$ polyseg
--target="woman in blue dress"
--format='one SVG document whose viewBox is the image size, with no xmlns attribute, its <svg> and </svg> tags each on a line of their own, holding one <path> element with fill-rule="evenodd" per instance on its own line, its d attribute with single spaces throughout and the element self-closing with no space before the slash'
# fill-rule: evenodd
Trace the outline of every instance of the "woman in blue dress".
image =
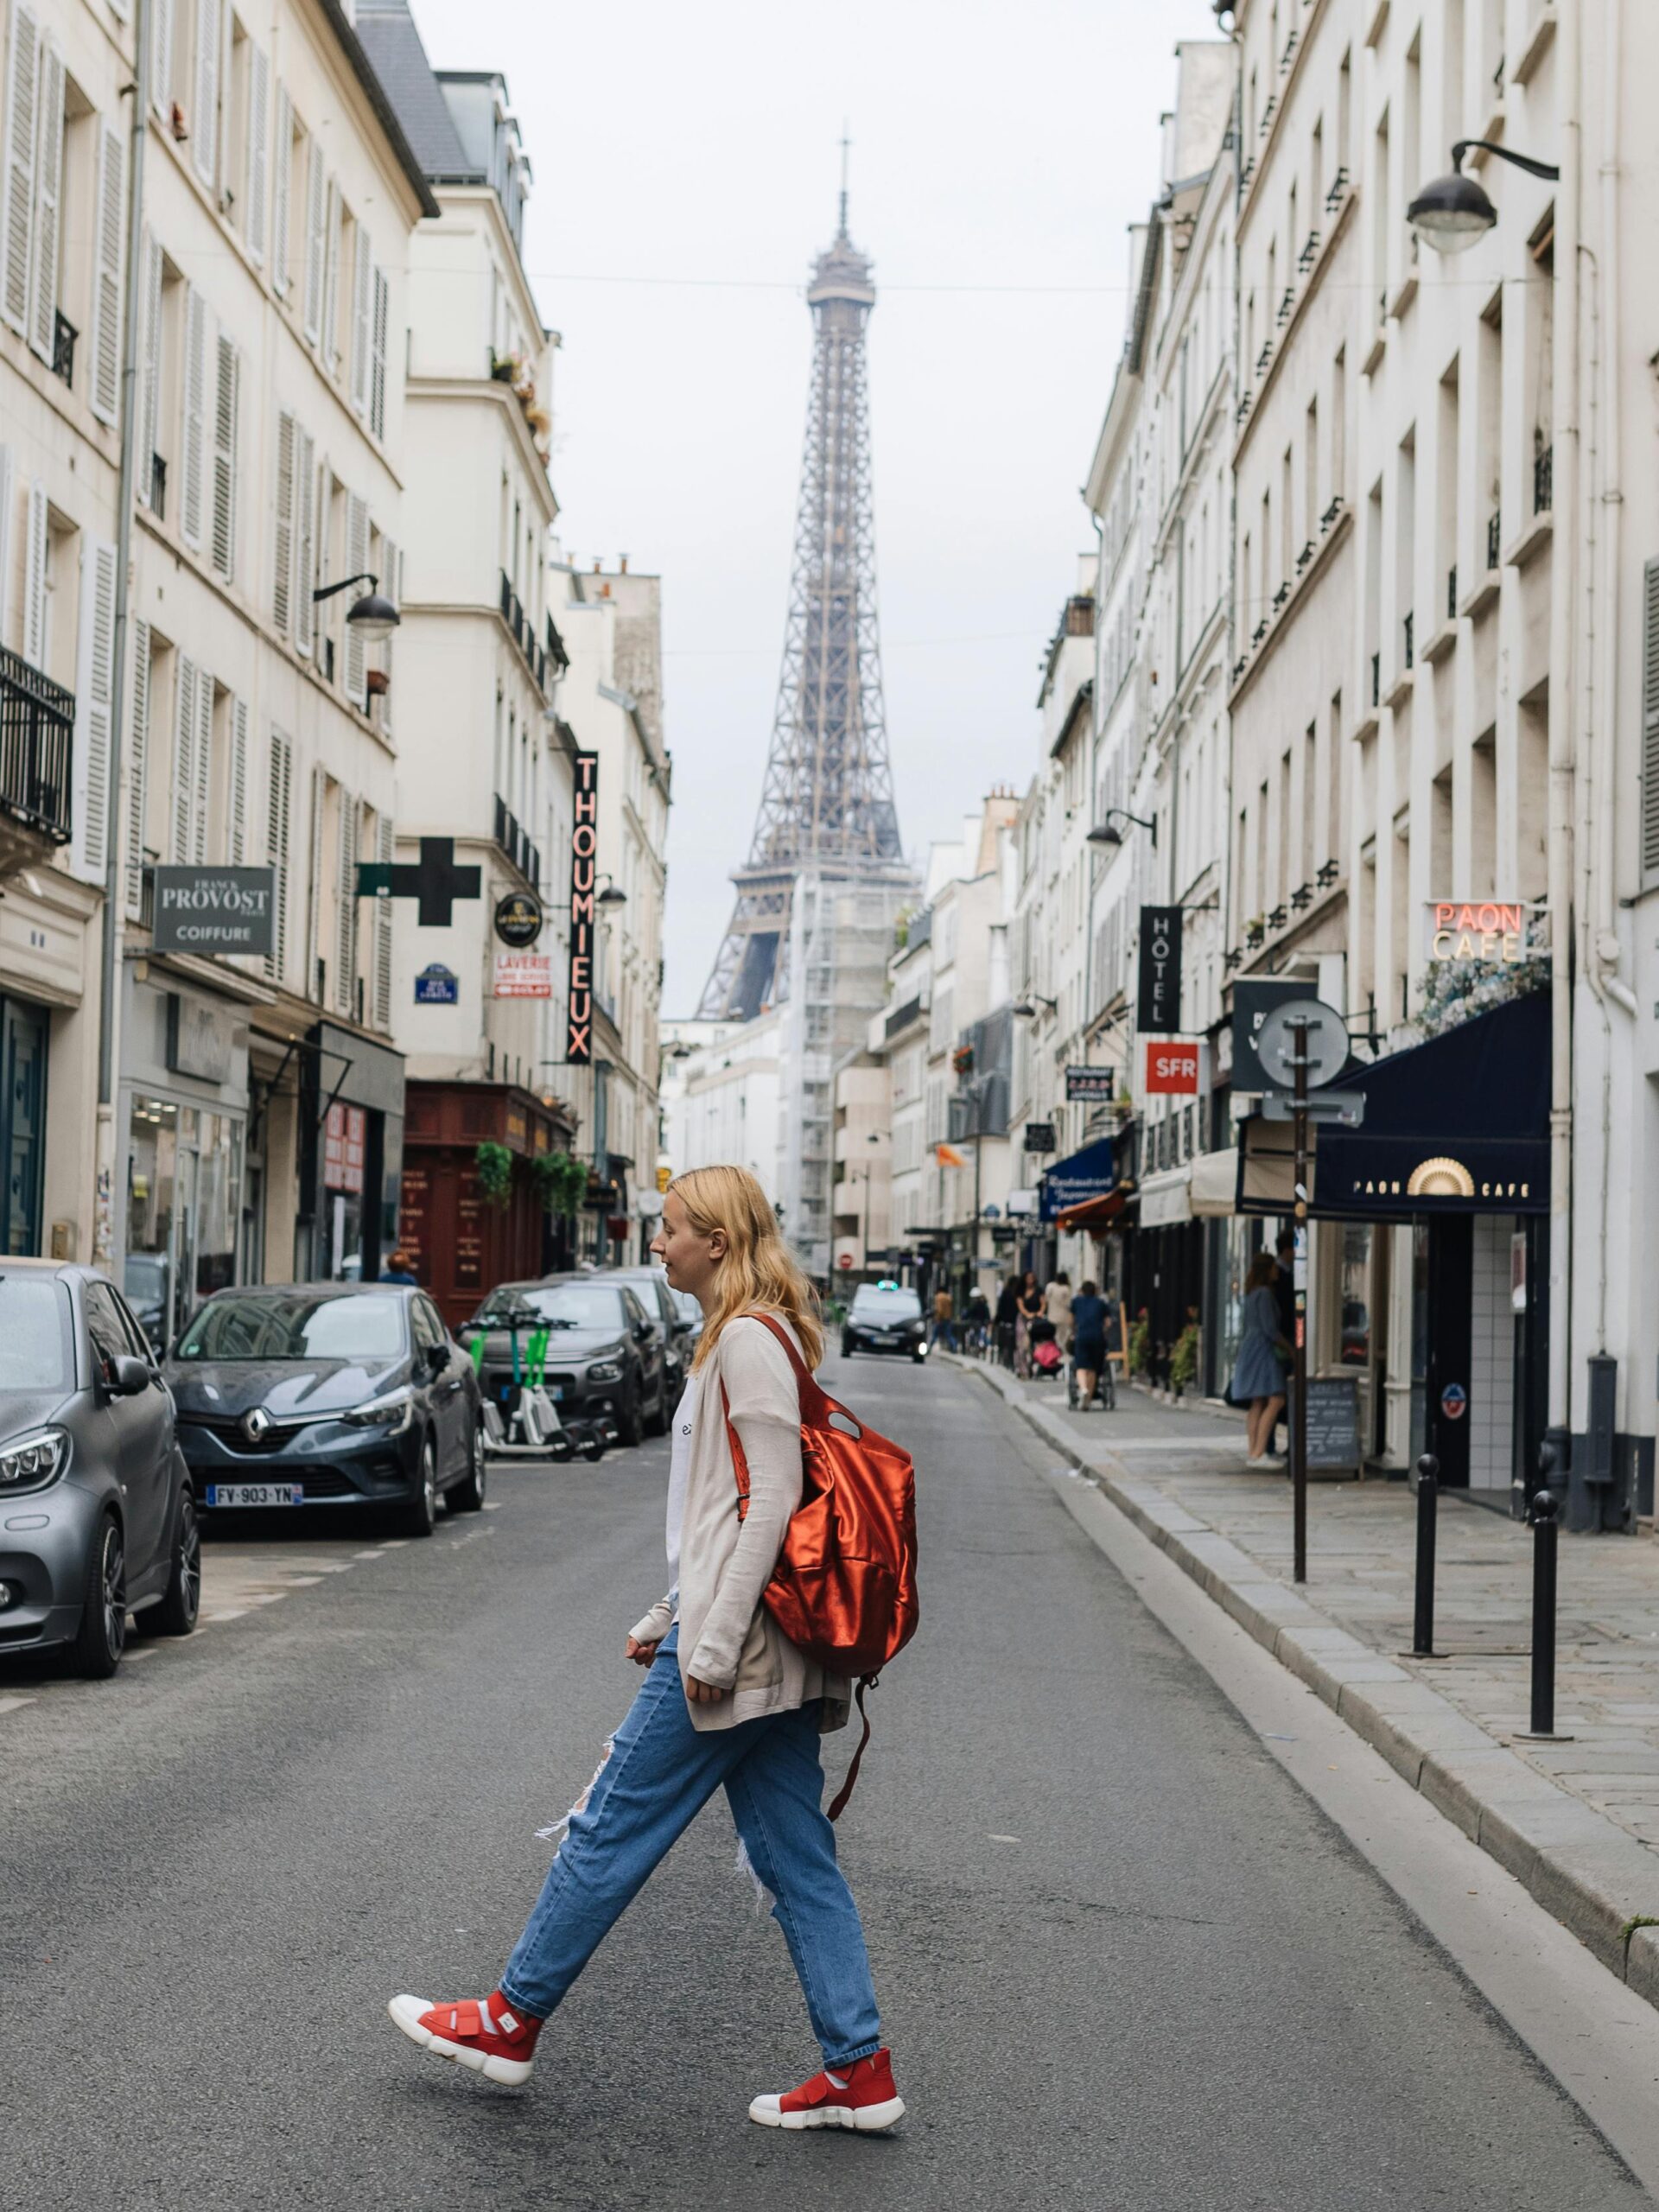
<svg viewBox="0 0 1659 2212">
<path fill-rule="evenodd" d="M 1235 1402 L 1248 1402 L 1246 1465 L 1255 1468 L 1275 1466 L 1280 1463 L 1269 1453 L 1275 1427 L 1286 1401 L 1285 1363 L 1291 1349 L 1282 1333 L 1279 1307 L 1273 1287 L 1280 1270 L 1273 1255 L 1264 1251 L 1255 1255 L 1246 1278 L 1242 1332 L 1230 1391 Z"/>
</svg>

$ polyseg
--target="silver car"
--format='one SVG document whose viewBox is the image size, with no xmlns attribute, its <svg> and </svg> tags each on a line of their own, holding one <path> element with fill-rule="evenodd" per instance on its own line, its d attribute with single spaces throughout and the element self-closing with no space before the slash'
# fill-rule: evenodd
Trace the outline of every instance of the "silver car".
<svg viewBox="0 0 1659 2212">
<path fill-rule="evenodd" d="M 90 1678 L 112 1675 L 124 1653 L 130 1611 L 143 1630 L 187 1635 L 196 1626 L 200 1586 L 199 1529 L 190 1482 L 175 1437 L 174 1404 L 140 1323 L 113 1284 L 90 1267 L 0 1257 L 0 1656 L 66 1645 L 74 1670 Z"/>
</svg>

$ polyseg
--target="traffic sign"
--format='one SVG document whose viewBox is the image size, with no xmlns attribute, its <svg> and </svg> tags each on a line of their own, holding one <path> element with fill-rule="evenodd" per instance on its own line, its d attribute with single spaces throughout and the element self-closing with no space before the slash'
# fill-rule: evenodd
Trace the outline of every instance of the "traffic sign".
<svg viewBox="0 0 1659 2212">
<path fill-rule="evenodd" d="M 1365 1094 L 1360 1091 L 1325 1090 L 1308 1097 L 1303 1107 L 1310 1123 L 1332 1123 L 1349 1128 L 1359 1128 L 1363 1122 Z M 1264 1120 L 1287 1122 L 1294 1119 L 1297 1106 L 1293 1093 L 1270 1090 L 1262 1096 L 1261 1113 Z"/>
<path fill-rule="evenodd" d="M 1294 1088 L 1299 1057 L 1305 1058 L 1306 1086 L 1311 1090 L 1326 1084 L 1341 1073 L 1350 1057 L 1350 1042 L 1344 1017 L 1316 998 L 1292 1000 L 1274 1009 L 1262 1020 L 1255 1047 L 1262 1066 L 1274 1082 Z"/>
</svg>

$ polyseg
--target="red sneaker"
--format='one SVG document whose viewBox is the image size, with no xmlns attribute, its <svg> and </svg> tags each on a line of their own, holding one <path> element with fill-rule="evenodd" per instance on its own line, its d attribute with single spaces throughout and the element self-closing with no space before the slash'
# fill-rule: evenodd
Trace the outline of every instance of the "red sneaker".
<svg viewBox="0 0 1659 2212">
<path fill-rule="evenodd" d="M 837 2127 L 875 2133 L 893 2126 L 906 2110 L 894 2084 L 890 2053 L 885 2047 L 872 2055 L 832 2071 L 826 2069 L 787 2094 L 758 2095 L 749 2105 L 749 2118 L 760 2124 L 790 2129 Z"/>
<path fill-rule="evenodd" d="M 530 2077 L 535 2047 L 543 2023 L 518 2014 L 498 1990 L 485 1999 L 435 2003 L 404 1993 L 393 1998 L 387 2007 L 393 2022 L 413 2043 L 499 2083 L 519 2086 Z"/>
</svg>

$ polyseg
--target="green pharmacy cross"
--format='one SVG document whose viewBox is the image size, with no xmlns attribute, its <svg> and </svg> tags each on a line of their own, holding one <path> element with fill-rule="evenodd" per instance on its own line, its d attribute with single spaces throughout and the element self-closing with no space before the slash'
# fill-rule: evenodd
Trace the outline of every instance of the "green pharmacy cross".
<svg viewBox="0 0 1659 2212">
<path fill-rule="evenodd" d="M 478 865 L 455 866 L 453 837 L 422 837 L 419 863 L 359 863 L 357 880 L 357 895 L 416 899 L 418 926 L 446 927 L 453 921 L 453 902 L 481 898 L 481 869 Z"/>
</svg>

